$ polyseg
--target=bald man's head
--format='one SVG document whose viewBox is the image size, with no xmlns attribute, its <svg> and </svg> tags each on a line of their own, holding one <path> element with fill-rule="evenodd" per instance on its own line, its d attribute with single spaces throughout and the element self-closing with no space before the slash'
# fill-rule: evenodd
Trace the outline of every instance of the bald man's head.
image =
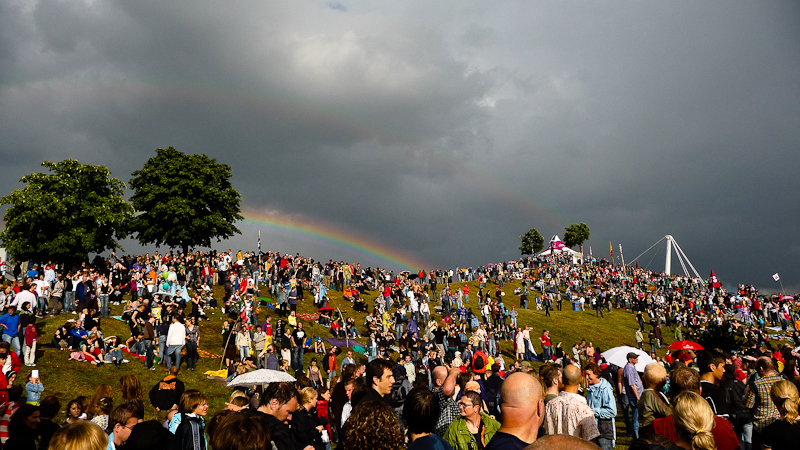
<svg viewBox="0 0 800 450">
<path fill-rule="evenodd" d="M 437 366 L 433 371 L 433 376 L 434 382 L 439 382 L 436 384 L 443 384 L 445 380 L 447 377 L 448 373 L 447 369 L 443 366 Z"/>
<path fill-rule="evenodd" d="M 501 386 L 501 398 L 500 403 L 502 408 L 510 407 L 513 408 L 534 404 L 543 397 L 543 390 L 540 382 L 533 376 L 527 373 L 515 372 L 508 376 Z"/>
<path fill-rule="evenodd" d="M 538 439 L 533 443 L 523 449 L 525 450 L 600 450 L 599 446 L 592 442 L 572 436 L 564 434 L 560 434 L 556 435 L 550 435 L 544 436 Z"/>
<path fill-rule="evenodd" d="M 577 367 L 571 364 L 564 368 L 563 377 L 563 381 L 566 386 L 576 386 L 580 384 L 581 380 L 581 370 Z"/>
</svg>

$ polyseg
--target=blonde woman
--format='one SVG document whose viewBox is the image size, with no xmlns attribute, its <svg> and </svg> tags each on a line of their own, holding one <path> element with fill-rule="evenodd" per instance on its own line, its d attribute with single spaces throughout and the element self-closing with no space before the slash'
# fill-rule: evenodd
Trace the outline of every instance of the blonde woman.
<svg viewBox="0 0 800 450">
<path fill-rule="evenodd" d="M 108 444 L 108 435 L 96 424 L 89 421 L 82 421 L 64 426 L 57 430 L 51 439 L 48 450 L 103 450 L 107 448 Z"/>
<path fill-rule="evenodd" d="M 787 380 L 782 380 L 774 383 L 770 391 L 770 398 L 776 406 L 781 415 L 781 419 L 772 423 L 763 430 L 761 434 L 761 440 L 762 448 L 776 450 L 793 449 L 797 449 L 800 441 L 800 421 L 798 421 L 798 406 L 800 402 L 798 395 L 798 390 L 794 384 Z"/>
<path fill-rule="evenodd" d="M 678 438 L 675 442 L 678 446 L 686 450 L 716 450 L 716 444 L 712 432 L 715 422 L 715 416 L 709 404 L 698 393 L 687 391 L 678 395 L 674 400 L 673 421 Z"/>
<path fill-rule="evenodd" d="M 298 405 L 297 409 L 292 416 L 292 426 L 291 430 L 295 441 L 298 445 L 297 448 L 305 448 L 308 446 L 312 446 L 316 449 L 322 448 L 322 434 L 323 426 L 319 424 L 315 408 L 317 403 L 318 393 L 316 389 L 311 387 L 306 387 L 299 392 Z"/>
</svg>

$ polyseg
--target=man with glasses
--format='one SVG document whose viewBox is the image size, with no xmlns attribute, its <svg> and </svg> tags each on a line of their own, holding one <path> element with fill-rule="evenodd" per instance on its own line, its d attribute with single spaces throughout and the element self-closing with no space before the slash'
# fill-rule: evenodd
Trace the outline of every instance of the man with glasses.
<svg viewBox="0 0 800 450">
<path fill-rule="evenodd" d="M 443 438 L 456 450 L 481 450 L 485 448 L 500 427 L 500 423 L 481 410 L 482 400 L 479 393 L 467 390 L 457 404 L 460 410 L 460 418 L 450 424 Z"/>
<path fill-rule="evenodd" d="M 355 365 L 356 363 L 353 356 L 353 352 L 351 350 L 347 352 L 346 356 L 342 362 L 342 365 L 351 364 Z"/>
<path fill-rule="evenodd" d="M 115 450 L 123 445 L 129 437 L 133 428 L 143 420 L 142 413 L 135 404 L 128 403 L 119 406 L 114 409 L 110 417 L 110 421 L 109 425 L 112 426 L 112 431 L 108 437 L 108 443 L 107 450 Z"/>
</svg>

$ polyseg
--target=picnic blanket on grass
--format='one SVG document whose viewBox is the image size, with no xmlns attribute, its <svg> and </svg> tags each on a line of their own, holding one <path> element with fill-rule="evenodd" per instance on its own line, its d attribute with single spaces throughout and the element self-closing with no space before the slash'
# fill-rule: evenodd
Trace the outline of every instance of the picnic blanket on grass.
<svg viewBox="0 0 800 450">
<path fill-rule="evenodd" d="M 356 345 L 360 345 L 365 348 L 365 345 L 359 342 L 354 339 L 344 340 L 346 339 L 330 338 L 322 338 L 330 344 L 339 347 L 351 346 Z"/>
</svg>

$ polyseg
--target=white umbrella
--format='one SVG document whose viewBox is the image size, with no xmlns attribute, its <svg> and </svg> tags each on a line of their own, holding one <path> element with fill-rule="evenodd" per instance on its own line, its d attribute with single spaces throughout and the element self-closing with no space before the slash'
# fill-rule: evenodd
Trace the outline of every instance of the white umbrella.
<svg viewBox="0 0 800 450">
<path fill-rule="evenodd" d="M 227 387 L 245 386 L 249 386 L 267 384 L 277 382 L 293 382 L 297 380 L 288 373 L 280 371 L 268 369 L 258 369 L 238 376 L 228 383 Z"/>
<path fill-rule="evenodd" d="M 645 351 L 629 346 L 620 346 L 602 352 L 602 355 L 608 363 L 613 364 L 619 367 L 623 367 L 628 363 L 627 356 L 628 353 L 636 353 L 639 357 L 637 364 L 635 366 L 637 372 L 643 372 L 647 364 L 654 362 L 654 361 Z"/>
</svg>

